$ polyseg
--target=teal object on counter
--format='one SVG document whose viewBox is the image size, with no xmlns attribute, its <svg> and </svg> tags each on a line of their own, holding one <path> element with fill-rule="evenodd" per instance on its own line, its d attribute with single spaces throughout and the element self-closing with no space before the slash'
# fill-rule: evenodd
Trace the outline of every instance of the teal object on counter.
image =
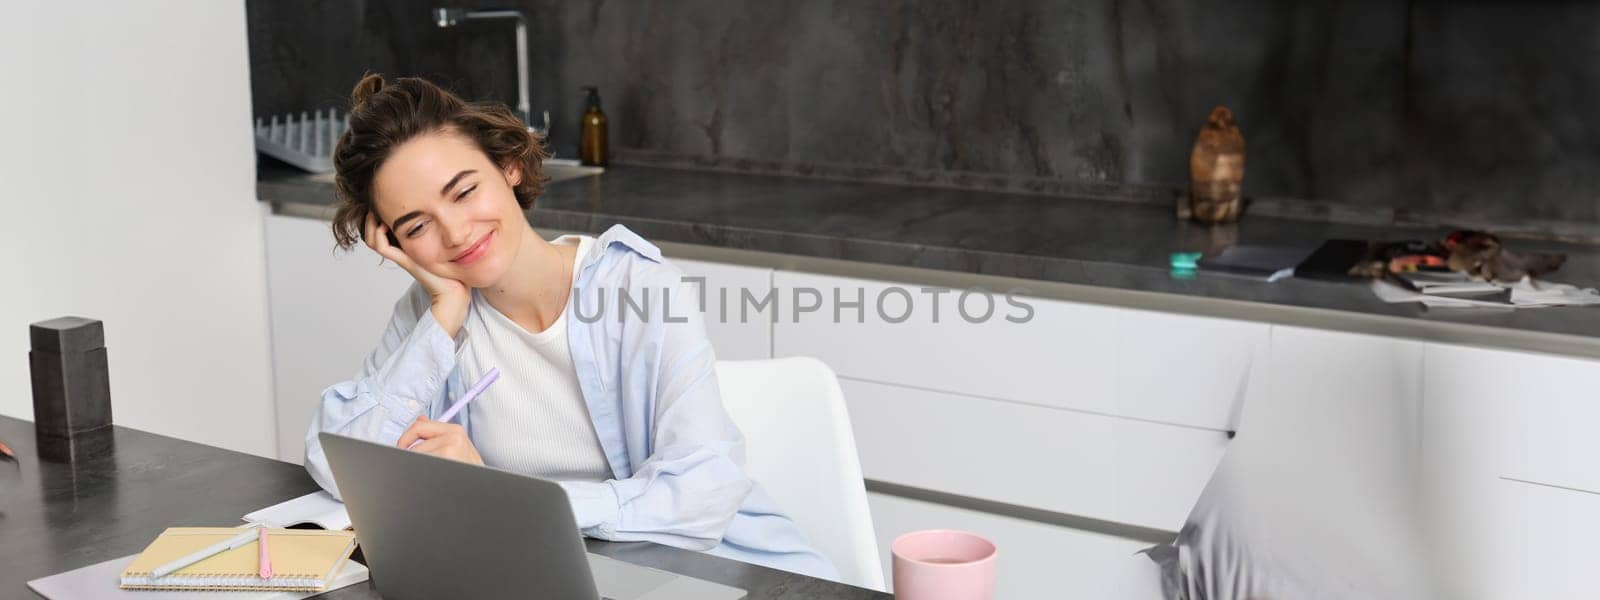
<svg viewBox="0 0 1600 600">
<path fill-rule="evenodd" d="M 1197 269 L 1197 262 L 1202 256 L 1202 252 L 1175 252 L 1170 254 L 1170 265 L 1173 270 L 1192 270 Z"/>
<path fill-rule="evenodd" d="M 1170 275 L 1173 279 L 1184 280 L 1195 279 L 1198 267 L 1197 262 L 1202 256 L 1202 252 L 1172 252 L 1170 256 Z"/>
</svg>

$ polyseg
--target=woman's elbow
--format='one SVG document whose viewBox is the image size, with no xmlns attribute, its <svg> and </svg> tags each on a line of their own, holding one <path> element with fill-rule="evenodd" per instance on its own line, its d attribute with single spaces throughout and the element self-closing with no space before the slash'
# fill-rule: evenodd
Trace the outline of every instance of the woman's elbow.
<svg viewBox="0 0 1600 600">
<path fill-rule="evenodd" d="M 703 548 L 695 548 L 701 550 L 713 548 L 720 544 L 726 532 L 743 506 L 745 501 L 754 488 L 753 482 L 744 476 L 728 481 L 718 489 L 708 494 L 713 500 L 705 505 L 707 509 L 700 520 L 699 526 L 694 537 L 707 545 Z"/>
</svg>

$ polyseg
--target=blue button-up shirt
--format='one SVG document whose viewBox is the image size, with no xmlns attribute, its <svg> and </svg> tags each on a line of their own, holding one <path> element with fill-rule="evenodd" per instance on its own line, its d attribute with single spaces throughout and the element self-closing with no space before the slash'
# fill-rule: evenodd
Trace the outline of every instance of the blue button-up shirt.
<svg viewBox="0 0 1600 600">
<path fill-rule="evenodd" d="M 656 542 L 818 577 L 838 579 L 834 565 L 812 549 L 799 529 L 743 470 L 743 438 L 722 405 L 714 368 L 715 356 L 692 300 L 697 297 L 678 269 L 664 261 L 656 247 L 624 227 L 616 225 L 601 235 L 581 264 L 567 308 L 568 344 L 585 404 L 615 479 L 602 482 L 562 482 L 583 534 L 604 540 Z M 393 445 L 419 414 L 435 417 L 465 390 L 458 360 L 461 348 L 470 342 L 464 329 L 452 340 L 432 316 L 428 294 L 416 283 L 396 304 L 390 323 L 355 378 L 326 388 L 306 439 L 306 468 L 323 489 L 340 496 L 316 434 L 327 431 Z M 471 437 L 470 411 L 461 411 L 456 418 Z"/>
</svg>

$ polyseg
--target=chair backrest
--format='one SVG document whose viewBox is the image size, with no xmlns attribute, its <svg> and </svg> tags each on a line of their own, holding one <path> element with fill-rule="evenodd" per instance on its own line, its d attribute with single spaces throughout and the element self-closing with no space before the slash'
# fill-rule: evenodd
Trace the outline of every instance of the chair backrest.
<svg viewBox="0 0 1600 600">
<path fill-rule="evenodd" d="M 746 437 L 746 471 L 803 530 L 815 548 L 837 565 L 844 583 L 879 590 L 884 589 L 884 580 L 853 432 L 841 389 L 831 369 L 814 358 L 798 357 L 768 360 L 718 361 L 716 368 L 723 401 L 731 417 Z"/>
<path fill-rule="evenodd" d="M 1216 598 L 1385 598 L 1460 597 L 1429 592 L 1433 583 L 1424 552 L 1419 477 L 1420 394 L 1397 394 L 1391 390 L 1420 390 L 1420 348 L 1407 342 L 1385 341 L 1382 346 L 1343 333 L 1274 331 L 1272 368 L 1266 393 L 1248 403 L 1238 432 L 1179 532 L 1179 564 L 1189 574 L 1190 596 Z"/>
</svg>

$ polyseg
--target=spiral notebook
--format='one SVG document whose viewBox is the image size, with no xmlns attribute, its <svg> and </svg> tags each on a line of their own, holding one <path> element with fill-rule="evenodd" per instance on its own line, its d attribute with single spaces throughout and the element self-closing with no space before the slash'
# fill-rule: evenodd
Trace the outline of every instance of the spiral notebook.
<svg viewBox="0 0 1600 600">
<path fill-rule="evenodd" d="M 121 587 L 127 589 L 295 590 L 320 591 L 332 581 L 354 550 L 356 543 L 354 532 L 344 531 L 269 529 L 269 552 L 275 576 L 269 579 L 258 578 L 258 544 L 252 542 L 210 557 L 160 578 L 151 578 L 150 573 L 163 564 L 239 534 L 239 528 L 215 527 L 207 528 L 175 527 L 166 530 L 143 551 L 121 574 Z"/>
<path fill-rule="evenodd" d="M 130 555 L 109 560 L 61 573 L 29 581 L 27 586 L 46 600 L 299 600 L 325 592 L 363 583 L 370 579 L 367 567 L 353 560 L 346 560 L 339 570 L 338 574 L 325 590 L 307 591 L 276 589 L 249 591 L 225 590 L 198 590 L 187 588 L 176 588 L 161 590 L 119 588 L 119 576 L 138 555 Z"/>
</svg>

